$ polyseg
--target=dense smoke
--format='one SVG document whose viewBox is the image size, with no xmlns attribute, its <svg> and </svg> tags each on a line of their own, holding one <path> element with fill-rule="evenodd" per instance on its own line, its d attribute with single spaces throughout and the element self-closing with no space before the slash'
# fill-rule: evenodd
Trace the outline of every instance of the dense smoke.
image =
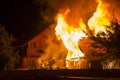
<svg viewBox="0 0 120 80">
<path fill-rule="evenodd" d="M 66 20 L 68 24 L 75 24 L 73 25 L 78 26 L 78 23 L 80 22 L 78 22 L 80 18 L 82 18 L 84 22 L 85 23 L 87 24 L 88 19 L 92 16 L 94 11 L 95 11 L 96 7 L 96 3 L 95 0 L 36 0 L 36 2 L 38 5 L 42 5 L 42 6 L 46 5 L 48 7 L 44 7 L 46 8 L 42 11 L 40 11 L 40 12 L 44 18 L 45 19 L 54 20 L 52 19 L 58 14 L 56 13 L 63 11 L 67 9 L 67 8 L 70 9 L 70 12 L 67 17 L 68 20 Z M 54 17 L 52 18 L 50 17 Z"/>
<path fill-rule="evenodd" d="M 87 25 L 87 23 L 89 19 L 93 14 L 95 12 L 97 3 L 95 2 L 98 0 L 35 0 L 35 3 L 44 7 L 45 9 L 39 12 L 43 14 L 42 15 L 46 20 L 49 19 L 49 21 L 54 19 L 54 18 L 59 11 L 64 10 L 67 8 L 71 9 L 70 10 L 70 12 L 68 16 L 68 23 L 78 25 L 78 22 L 81 17 L 86 25 Z M 120 22 L 120 11 L 119 13 L 120 7 L 119 8 L 120 4 L 120 0 L 103 0 L 103 3 L 107 3 L 109 5 L 108 10 L 109 11 L 111 15 L 111 19 L 115 18 L 119 20 Z"/>
</svg>

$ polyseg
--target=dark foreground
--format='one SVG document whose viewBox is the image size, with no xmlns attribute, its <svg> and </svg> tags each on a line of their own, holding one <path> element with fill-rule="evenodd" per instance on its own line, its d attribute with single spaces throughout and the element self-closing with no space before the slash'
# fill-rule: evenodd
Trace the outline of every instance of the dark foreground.
<svg viewBox="0 0 120 80">
<path fill-rule="evenodd" d="M 120 70 L 95 70 L 91 69 L 75 70 L 69 70 L 65 69 L 63 70 L 14 70 L 4 71 L 0 71 L 0 80 L 120 80 Z"/>
</svg>

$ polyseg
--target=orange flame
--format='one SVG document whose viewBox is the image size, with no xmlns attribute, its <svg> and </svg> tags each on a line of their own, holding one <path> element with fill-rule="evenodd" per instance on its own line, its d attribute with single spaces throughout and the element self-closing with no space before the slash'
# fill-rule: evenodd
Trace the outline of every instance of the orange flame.
<svg viewBox="0 0 120 80">
<path fill-rule="evenodd" d="M 87 37 L 83 31 L 81 31 L 85 28 L 85 24 L 81 21 L 83 20 L 80 20 L 80 26 L 78 28 L 74 28 L 76 27 L 70 25 L 66 23 L 65 18 L 66 13 L 69 13 L 67 11 L 63 14 L 58 14 L 58 19 L 57 17 L 58 21 L 57 19 L 57 25 L 55 29 L 56 33 L 58 39 L 62 39 L 65 46 L 68 50 L 68 54 L 67 55 L 66 60 L 70 60 L 74 58 L 80 59 L 79 58 L 83 56 L 85 55 L 80 51 L 78 44 L 78 41 L 83 37 Z M 66 67 L 69 67 L 67 65 L 66 63 Z"/>
<path fill-rule="evenodd" d="M 94 30 L 94 33 L 95 37 L 98 33 L 99 32 L 103 32 L 107 34 L 106 29 L 108 28 L 104 26 L 110 26 L 110 23 L 109 18 L 110 14 L 108 12 L 106 8 L 107 8 L 107 5 L 103 5 L 102 0 L 97 0 L 98 3 L 96 11 L 93 15 L 89 20 L 88 23 L 88 27 L 89 25 L 90 30 Z"/>
<path fill-rule="evenodd" d="M 81 18 L 80 18 L 79 22 L 79 26 L 76 28 L 74 25 L 73 27 L 74 23 L 73 25 L 69 25 L 66 21 L 66 19 L 65 21 L 67 14 L 71 11 L 68 9 L 63 13 L 59 13 L 57 16 L 57 25 L 55 29 L 55 33 L 57 37 L 57 38 L 62 40 L 65 46 L 68 50 L 68 51 L 67 55 L 66 60 L 73 61 L 77 60 L 78 61 L 81 59 L 79 58 L 84 56 L 84 55 L 79 48 L 78 43 L 79 40 L 83 38 L 81 37 L 87 37 L 87 36 L 84 32 L 88 31 L 86 30 L 86 26 L 83 22 Z M 107 10 L 107 6 L 105 5 L 103 5 L 102 0 L 97 0 L 98 3 L 96 11 L 93 15 L 88 21 L 88 26 L 91 32 L 92 30 L 94 36 L 95 34 L 95 36 L 100 32 L 105 32 L 103 33 L 107 34 L 106 29 L 108 29 L 104 26 L 108 26 L 110 25 L 109 16 L 110 16 Z M 68 63 L 66 61 L 66 67 L 69 67 Z"/>
</svg>

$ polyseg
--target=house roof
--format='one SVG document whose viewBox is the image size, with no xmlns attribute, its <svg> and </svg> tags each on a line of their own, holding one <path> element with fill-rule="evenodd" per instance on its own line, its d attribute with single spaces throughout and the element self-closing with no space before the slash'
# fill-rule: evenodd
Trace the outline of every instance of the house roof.
<svg viewBox="0 0 120 80">
<path fill-rule="evenodd" d="M 52 24 L 52 21 L 51 23 L 47 23 L 37 27 L 37 28 L 33 30 L 29 30 L 28 28 L 29 32 L 30 33 L 24 34 L 22 38 L 18 38 L 16 42 L 14 44 L 17 46 L 25 45 L 31 40 L 40 34 Z"/>
</svg>

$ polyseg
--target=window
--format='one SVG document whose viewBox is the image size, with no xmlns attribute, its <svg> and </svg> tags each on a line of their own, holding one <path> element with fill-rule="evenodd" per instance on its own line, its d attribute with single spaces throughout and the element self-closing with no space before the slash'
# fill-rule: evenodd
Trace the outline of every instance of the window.
<svg viewBox="0 0 120 80">
<path fill-rule="evenodd" d="M 31 42 L 30 44 L 30 48 L 36 48 L 36 42 Z"/>
</svg>

